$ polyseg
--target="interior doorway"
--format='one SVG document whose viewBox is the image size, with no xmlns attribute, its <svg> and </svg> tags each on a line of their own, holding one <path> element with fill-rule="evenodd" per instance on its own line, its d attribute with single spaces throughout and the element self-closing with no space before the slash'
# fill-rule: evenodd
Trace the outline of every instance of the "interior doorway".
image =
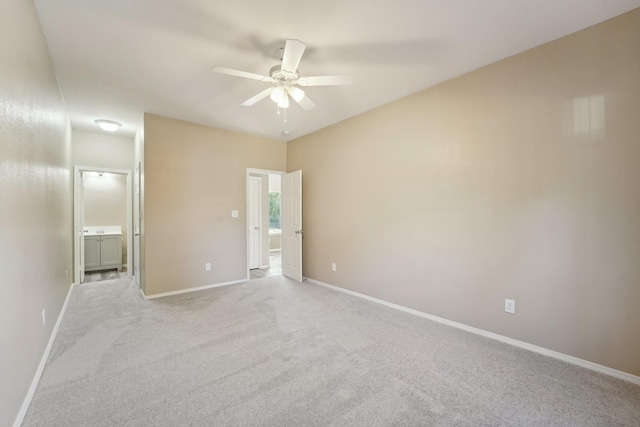
<svg viewBox="0 0 640 427">
<path fill-rule="evenodd" d="M 104 278 L 111 278 L 108 272 L 114 270 L 118 272 L 118 276 L 131 277 L 132 267 L 132 181 L 131 170 L 126 170 L 80 166 L 74 166 L 74 281 L 76 285 L 85 282 L 85 274 L 91 272 L 92 274 L 105 273 Z M 85 221 L 85 185 L 91 179 L 94 189 L 107 189 L 118 181 L 125 181 L 123 190 L 126 194 L 124 202 L 125 207 L 124 220 L 111 220 L 112 216 L 108 216 L 109 200 L 103 200 L 96 209 L 97 213 L 91 213 L 94 224 L 90 224 Z M 92 197 L 100 197 L 100 190 L 97 190 Z M 93 276 L 90 280 L 98 280 L 103 276 Z M 85 256 L 88 258 L 89 268 Z M 119 233 L 123 237 L 117 237 Z M 85 243 L 89 245 L 86 249 Z M 117 251 L 123 249 L 121 253 Z M 98 223 L 103 221 L 107 223 Z"/>
<path fill-rule="evenodd" d="M 281 233 L 281 215 L 280 211 L 281 189 L 281 177 L 286 172 L 254 169 L 247 169 L 247 264 L 248 268 L 247 279 L 250 280 L 282 274 Z"/>
</svg>

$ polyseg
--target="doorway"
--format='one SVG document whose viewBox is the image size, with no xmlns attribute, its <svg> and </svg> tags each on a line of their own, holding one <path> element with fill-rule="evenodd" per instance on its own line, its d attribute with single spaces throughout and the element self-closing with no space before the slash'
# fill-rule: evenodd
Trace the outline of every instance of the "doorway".
<svg viewBox="0 0 640 427">
<path fill-rule="evenodd" d="M 254 169 L 247 169 L 246 183 L 247 223 L 247 280 L 257 279 L 268 276 L 284 275 L 301 283 L 302 280 L 302 172 L 298 171 L 290 173 L 285 172 Z M 251 268 L 256 265 L 251 263 L 252 251 L 252 239 L 251 234 L 256 231 L 252 214 L 256 210 L 251 207 L 258 202 L 256 197 L 252 197 L 256 184 L 251 183 L 258 178 L 262 180 L 260 230 L 262 242 L 258 256 L 261 260 L 262 266 L 258 268 Z"/>
<path fill-rule="evenodd" d="M 119 277 L 131 277 L 132 267 L 132 193 L 131 170 L 74 166 L 74 281 L 76 285 L 89 281 L 114 278 Z M 126 193 L 124 204 L 126 213 L 119 212 L 124 219 L 119 220 L 109 219 L 109 200 L 101 200 L 96 212 L 91 212 L 91 222 L 101 222 L 93 225 L 85 221 L 85 185 L 90 179 L 94 188 L 104 190 L 114 186 L 119 181 L 125 188 L 119 191 Z M 85 258 L 86 252 L 84 246 L 89 239 L 89 256 L 90 267 L 86 268 Z M 100 190 L 90 196 L 100 198 Z M 85 273 L 92 273 L 91 277 L 85 277 Z M 117 250 L 122 249 L 124 256 Z M 121 237 L 117 237 L 120 232 Z"/>
<path fill-rule="evenodd" d="M 251 280 L 271 276 L 281 275 L 281 249 L 280 208 L 281 176 L 285 172 L 265 170 L 247 169 L 247 229 L 248 235 L 247 246 L 248 268 L 247 279 Z"/>
</svg>

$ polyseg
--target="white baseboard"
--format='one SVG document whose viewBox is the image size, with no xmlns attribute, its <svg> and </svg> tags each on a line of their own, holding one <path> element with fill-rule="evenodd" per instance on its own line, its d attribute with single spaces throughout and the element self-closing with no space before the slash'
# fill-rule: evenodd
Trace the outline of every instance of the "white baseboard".
<svg viewBox="0 0 640 427">
<path fill-rule="evenodd" d="M 24 400 L 20 411 L 14 422 L 14 427 L 20 427 L 23 421 L 31 402 L 41 377 L 57 334 L 60 325 L 64 315 L 71 294 L 73 289 L 76 285 L 72 283 L 69 288 L 68 292 L 51 334 L 47 345 L 41 359 L 27 394 Z"/>
<path fill-rule="evenodd" d="M 473 327 L 419 311 L 380 299 L 322 282 L 309 278 L 304 278 L 307 282 L 323 287 L 354 296 L 392 308 L 466 331 L 534 352 L 576 365 L 585 368 L 595 371 L 636 384 L 640 385 L 640 377 L 582 359 L 538 346 Z"/>
<path fill-rule="evenodd" d="M 247 279 L 242 279 L 238 280 L 224 282 L 196 287 L 183 289 L 175 291 L 149 295 L 144 294 L 144 292 L 140 289 L 145 299 L 152 299 L 175 295 L 192 292 L 214 288 L 219 287 L 242 283 L 247 281 Z"/>
</svg>

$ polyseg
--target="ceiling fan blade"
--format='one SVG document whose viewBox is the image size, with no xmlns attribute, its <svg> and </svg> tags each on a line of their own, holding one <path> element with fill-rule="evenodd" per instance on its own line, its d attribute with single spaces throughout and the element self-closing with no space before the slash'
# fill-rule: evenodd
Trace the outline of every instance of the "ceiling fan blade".
<svg viewBox="0 0 640 427">
<path fill-rule="evenodd" d="M 241 104 L 243 106 L 251 106 L 270 95 L 273 91 L 274 91 L 275 87 L 271 87 L 259 93 Z"/>
<path fill-rule="evenodd" d="M 292 72 L 296 72 L 297 70 L 303 54 L 306 47 L 303 43 L 298 40 L 287 40 L 285 46 L 282 60 L 282 64 L 281 69 L 287 71 Z"/>
<path fill-rule="evenodd" d="M 313 76 L 309 77 L 300 77 L 297 82 L 300 86 L 322 86 L 345 85 L 349 85 L 353 83 L 353 78 L 350 76 Z"/>
<path fill-rule="evenodd" d="M 271 77 L 233 69 L 222 67 L 217 66 L 212 68 L 212 71 L 222 74 L 252 79 L 261 81 L 270 82 L 275 82 Z"/>
<path fill-rule="evenodd" d="M 315 104 L 306 96 L 305 96 L 299 101 L 295 101 L 305 110 L 309 110 L 315 107 Z"/>
</svg>

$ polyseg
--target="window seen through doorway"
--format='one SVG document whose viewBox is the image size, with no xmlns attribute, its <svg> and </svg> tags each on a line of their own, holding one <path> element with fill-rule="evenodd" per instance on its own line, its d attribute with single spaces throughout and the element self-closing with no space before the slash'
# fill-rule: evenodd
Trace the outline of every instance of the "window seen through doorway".
<svg viewBox="0 0 640 427">
<path fill-rule="evenodd" d="M 281 192 L 269 192 L 269 224 L 270 232 L 276 231 L 280 231 L 281 227 L 280 219 L 281 197 Z"/>
</svg>

